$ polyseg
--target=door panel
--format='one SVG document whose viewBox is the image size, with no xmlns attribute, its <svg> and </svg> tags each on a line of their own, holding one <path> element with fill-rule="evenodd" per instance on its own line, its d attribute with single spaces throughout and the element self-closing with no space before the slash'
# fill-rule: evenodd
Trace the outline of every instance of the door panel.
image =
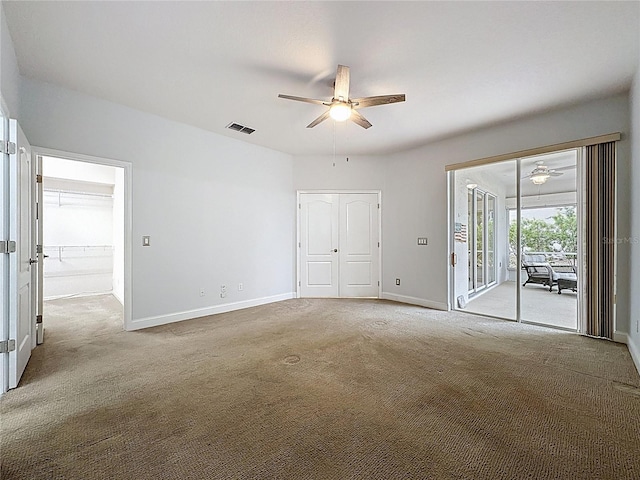
<svg viewBox="0 0 640 480">
<path fill-rule="evenodd" d="M 369 194 L 340 194 L 340 280 L 340 297 L 378 297 L 379 262 L 378 247 L 378 194 L 373 193 Z"/>
<path fill-rule="evenodd" d="M 338 213 L 339 203 L 337 194 L 300 194 L 300 294 L 304 297 L 338 297 L 338 255 L 335 251 L 338 247 Z"/>
<path fill-rule="evenodd" d="M 9 120 L 9 135 L 12 142 L 16 143 L 16 153 L 10 156 L 10 238 L 17 238 L 16 252 L 10 255 L 10 266 L 9 295 L 10 299 L 9 334 L 11 339 L 15 339 L 15 350 L 9 353 L 9 388 L 15 388 L 19 381 L 30 357 L 33 344 L 33 319 L 32 272 L 30 260 L 34 257 L 34 248 L 32 234 L 32 180 L 31 149 L 22 131 L 15 120 Z"/>
<path fill-rule="evenodd" d="M 9 240 L 9 165 L 10 163 L 9 154 L 3 150 L 0 154 L 2 161 L 0 164 L 0 230 L 1 240 Z M 0 254 L 0 340 L 5 341 L 9 339 L 9 331 L 8 310 L 7 306 L 9 297 L 9 259 L 10 255 Z M 8 374 L 8 353 L 0 354 L 0 394 L 4 393 L 8 388 L 9 381 Z M 8 120 L 0 105 L 0 142 L 4 142 L 8 140 Z"/>
</svg>

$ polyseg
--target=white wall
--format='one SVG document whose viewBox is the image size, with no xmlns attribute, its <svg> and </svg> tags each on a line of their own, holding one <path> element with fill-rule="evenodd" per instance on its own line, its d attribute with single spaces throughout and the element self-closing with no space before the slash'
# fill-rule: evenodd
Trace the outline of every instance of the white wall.
<svg viewBox="0 0 640 480">
<path fill-rule="evenodd" d="M 631 133 L 632 155 L 631 176 L 630 195 L 631 193 L 630 209 L 633 213 L 631 217 L 631 225 L 629 243 L 631 251 L 630 258 L 630 304 L 629 311 L 631 316 L 628 340 L 629 348 L 639 372 L 640 372 L 640 66 L 636 73 L 631 93 L 631 120 L 632 128 Z"/>
<path fill-rule="evenodd" d="M 4 6 L 0 3 L 0 95 L 7 109 L 4 113 L 14 118 L 18 118 L 20 95 L 19 89 L 20 83 L 20 79 L 17 61 L 13 44 L 6 21 L 4 13 Z"/>
<path fill-rule="evenodd" d="M 62 178 L 72 180 L 77 180 L 83 182 L 92 182 L 111 185 L 115 185 L 115 167 L 84 162 L 69 160 L 53 157 L 43 156 L 42 169 L 42 173 L 44 177 Z"/>
<path fill-rule="evenodd" d="M 23 78 L 21 110 L 23 128 L 32 145 L 123 161 L 132 162 L 132 237 L 132 327 L 137 328 L 290 297 L 294 291 L 295 192 L 292 186 L 292 158 L 288 155 L 239 141 L 48 84 Z M 151 235 L 151 247 L 142 247 L 142 235 Z M 220 298 L 221 284 L 227 285 L 227 297 Z M 237 291 L 239 282 L 244 283 L 244 291 Z M 200 288 L 205 288 L 205 296 L 200 296 Z"/>
<path fill-rule="evenodd" d="M 55 298 L 76 295 L 106 294 L 112 292 L 113 262 L 113 249 L 112 245 L 113 233 L 113 198 L 109 196 L 81 193 L 58 193 L 50 191 L 46 177 L 44 181 L 43 212 L 44 254 L 48 256 L 44 264 L 44 289 L 43 293 L 45 300 Z"/>
<path fill-rule="evenodd" d="M 433 306 L 447 304 L 448 243 L 447 236 L 447 186 L 445 165 L 613 132 L 623 132 L 623 138 L 618 147 L 619 166 L 618 205 L 619 234 L 628 236 L 630 219 L 629 196 L 630 143 L 628 139 L 629 127 L 629 107 L 627 94 L 616 96 L 483 129 L 430 144 L 417 149 L 388 156 L 383 193 L 385 209 L 383 213 L 383 283 L 385 291 L 397 277 L 403 279 L 397 293 L 405 296 L 418 298 Z M 618 262 L 618 330 L 625 333 L 629 328 L 629 249 L 628 245 L 621 245 Z M 429 245 L 426 249 L 414 246 L 417 235 L 429 236 Z"/>
<path fill-rule="evenodd" d="M 351 156 L 338 155 L 334 156 L 295 156 L 293 163 L 293 175 L 294 189 L 299 190 L 382 190 L 385 182 L 386 162 L 385 157 L 369 156 Z"/>
</svg>

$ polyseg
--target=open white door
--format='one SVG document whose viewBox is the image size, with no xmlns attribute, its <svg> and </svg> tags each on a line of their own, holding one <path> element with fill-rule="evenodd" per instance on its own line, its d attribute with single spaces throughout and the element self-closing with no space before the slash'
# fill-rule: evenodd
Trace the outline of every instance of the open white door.
<svg viewBox="0 0 640 480">
<path fill-rule="evenodd" d="M 35 344 L 35 318 L 33 314 L 35 296 L 32 295 L 33 276 L 36 271 L 31 266 L 35 257 L 35 243 L 32 235 L 34 202 L 32 203 L 33 175 L 31 159 L 31 148 L 16 120 L 9 120 L 9 139 L 16 145 L 15 152 L 10 154 L 9 171 L 9 238 L 16 240 L 16 251 L 9 255 L 9 388 L 15 388 L 18 384 L 30 357 L 31 351 Z"/>
<path fill-rule="evenodd" d="M 300 296 L 305 297 L 338 297 L 338 224 L 339 196 L 335 194 L 306 194 L 300 194 Z"/>
<path fill-rule="evenodd" d="M 379 297 L 379 256 L 378 193 L 349 194 L 340 194 L 340 236 L 339 257 L 340 261 L 339 286 L 340 297 Z"/>
<path fill-rule="evenodd" d="M 8 319 L 9 313 L 9 253 L 12 249 L 9 240 L 9 174 L 8 131 L 8 119 L 0 105 L 0 157 L 2 161 L 0 165 L 0 243 L 1 247 L 0 256 L 0 343 L 2 347 L 0 355 L 0 394 L 7 392 L 9 381 L 8 355 L 5 351 L 8 346 L 9 333 L 9 323 Z"/>
</svg>

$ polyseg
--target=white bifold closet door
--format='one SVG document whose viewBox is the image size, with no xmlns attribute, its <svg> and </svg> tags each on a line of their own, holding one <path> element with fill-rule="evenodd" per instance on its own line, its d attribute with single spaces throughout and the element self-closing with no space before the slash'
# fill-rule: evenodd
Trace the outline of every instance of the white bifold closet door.
<svg viewBox="0 0 640 480">
<path fill-rule="evenodd" d="M 300 208 L 299 233 L 300 297 L 378 297 L 380 272 L 379 263 L 379 199 L 378 193 L 300 193 Z"/>
</svg>

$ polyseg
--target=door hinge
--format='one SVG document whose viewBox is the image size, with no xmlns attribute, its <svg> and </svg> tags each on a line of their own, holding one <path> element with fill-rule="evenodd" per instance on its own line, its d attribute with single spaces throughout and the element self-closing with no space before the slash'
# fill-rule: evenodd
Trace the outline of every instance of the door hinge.
<svg viewBox="0 0 640 480">
<path fill-rule="evenodd" d="M 301 209 L 301 204 L 299 202 L 299 209 Z"/>
<path fill-rule="evenodd" d="M 0 241 L 0 253 L 8 254 L 16 252 L 16 242 L 14 241 Z"/>
<path fill-rule="evenodd" d="M 457 257 L 456 253 L 451 253 L 450 257 L 451 265 L 455 267 L 457 263 Z"/>
<path fill-rule="evenodd" d="M 11 352 L 15 350 L 15 340 L 6 340 L 4 341 L 0 341 L 0 353 L 7 353 Z"/>
<path fill-rule="evenodd" d="M 36 324 L 42 324 L 43 322 L 43 316 L 41 315 L 37 315 L 36 318 Z"/>
<path fill-rule="evenodd" d="M 6 142 L 0 142 L 0 147 L 1 153 L 5 154 L 3 153 L 9 154 L 11 155 L 16 153 L 16 144 L 12 142 L 8 141 L 4 141 Z"/>
<path fill-rule="evenodd" d="M 301 248 L 301 242 L 299 242 L 298 245 L 299 248 Z"/>
<path fill-rule="evenodd" d="M 301 286 L 301 282 L 299 280 L 298 285 L 299 286 Z"/>
<path fill-rule="evenodd" d="M 43 253 L 43 246 L 41 245 L 36 245 L 36 253 L 41 254 L 39 253 Z"/>
<path fill-rule="evenodd" d="M 380 286 L 380 281 L 376 282 L 378 283 L 378 286 Z"/>
<path fill-rule="evenodd" d="M 43 183 L 43 178 L 41 174 L 37 174 L 36 177 L 36 183 Z"/>
<path fill-rule="evenodd" d="M 378 203 L 377 206 L 378 209 L 380 209 L 380 203 Z"/>
<path fill-rule="evenodd" d="M 380 246 L 380 242 L 378 242 L 378 249 Z"/>
</svg>

